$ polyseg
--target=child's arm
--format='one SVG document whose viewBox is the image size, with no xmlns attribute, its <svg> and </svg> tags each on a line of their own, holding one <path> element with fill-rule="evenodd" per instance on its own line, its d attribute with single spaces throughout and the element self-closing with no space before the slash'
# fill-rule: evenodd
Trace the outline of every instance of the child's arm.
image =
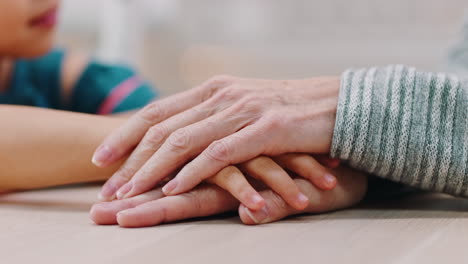
<svg viewBox="0 0 468 264">
<path fill-rule="evenodd" d="M 0 190 L 32 189 L 66 184 L 96 181 L 108 179 L 117 169 L 122 164 L 117 164 L 112 167 L 104 169 L 97 168 L 90 162 L 90 158 L 95 148 L 106 135 L 124 122 L 125 118 L 108 117 L 45 109 L 21 106 L 2 105 L 0 109 L 0 118 L 4 128 L 0 136 Z M 296 201 L 299 191 L 290 177 L 283 168 L 287 168 L 311 180 L 316 185 L 326 189 L 333 188 L 336 182 L 331 186 L 324 180 L 319 172 L 321 167 L 317 162 L 311 162 L 305 155 L 293 156 L 289 158 L 274 160 L 264 157 L 258 157 L 241 165 L 243 172 L 254 176 L 282 195 L 291 204 L 299 208 L 307 207 L 308 201 Z M 248 193 L 255 192 L 243 176 L 241 171 L 224 170 L 213 177 L 212 182 L 227 190 L 247 205 L 251 205 Z M 281 185 L 292 187 L 283 192 Z M 233 174 L 228 176 L 226 172 Z"/>
<path fill-rule="evenodd" d="M 107 179 L 116 169 L 119 165 L 104 169 L 99 169 L 92 165 L 89 160 L 95 148 L 105 136 L 122 123 L 124 119 L 83 114 L 61 111 L 19 106 L 1 105 L 0 110 L 0 118 L 2 125 L 0 136 L 0 190 L 13 190 L 39 188 L 72 183 L 98 181 Z"/>
</svg>

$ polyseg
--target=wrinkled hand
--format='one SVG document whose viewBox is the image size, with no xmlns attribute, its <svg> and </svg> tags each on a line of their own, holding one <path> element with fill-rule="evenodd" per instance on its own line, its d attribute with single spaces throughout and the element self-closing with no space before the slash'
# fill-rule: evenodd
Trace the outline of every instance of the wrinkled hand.
<svg viewBox="0 0 468 264">
<path fill-rule="evenodd" d="M 117 193 L 119 198 L 131 197 L 149 190 L 171 173 L 182 167 L 175 178 L 167 184 L 163 190 L 169 196 L 187 191 L 231 164 L 241 163 L 261 155 L 272 156 L 290 152 L 328 153 L 330 148 L 338 98 L 339 78 L 331 77 L 317 78 L 305 80 L 281 81 L 245 79 L 226 76 L 221 76 L 208 81 L 200 86 L 179 94 L 152 103 L 137 113 L 105 140 L 97 150 L 93 158 L 95 164 L 102 167 L 108 166 L 133 151 L 128 159 L 124 164 L 103 187 L 101 194 L 103 200 L 112 199 Z"/>
<path fill-rule="evenodd" d="M 165 196 L 160 188 L 131 198 L 109 202 L 102 202 L 94 205 L 91 210 L 91 218 L 95 223 L 103 225 L 118 224 L 123 227 L 139 227 L 150 226 L 192 218 L 208 216 L 238 210 L 241 220 L 246 224 L 263 224 L 279 220 L 287 216 L 304 213 L 320 213 L 349 207 L 359 202 L 363 197 L 367 188 L 367 179 L 365 175 L 354 170 L 346 168 L 339 168 L 333 171 L 338 177 L 338 185 L 331 191 L 322 191 L 306 180 L 298 178 L 294 180 L 304 194 L 305 193 L 310 201 L 309 205 L 304 210 L 297 210 L 290 206 L 277 194 L 270 190 L 264 190 L 260 193 L 267 203 L 263 210 L 251 211 L 238 203 L 234 197 L 219 187 L 209 184 L 203 184 L 189 192 L 173 196 Z"/>
</svg>

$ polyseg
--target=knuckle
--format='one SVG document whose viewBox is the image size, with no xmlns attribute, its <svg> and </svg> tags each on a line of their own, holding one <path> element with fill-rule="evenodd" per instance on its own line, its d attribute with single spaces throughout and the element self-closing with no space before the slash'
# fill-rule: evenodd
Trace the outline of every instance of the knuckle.
<svg viewBox="0 0 468 264">
<path fill-rule="evenodd" d="M 145 142 L 150 145 L 154 145 L 158 144 L 167 137 L 167 130 L 164 125 L 160 124 L 161 125 L 157 125 L 150 128 L 147 133 L 145 138 Z"/>
<path fill-rule="evenodd" d="M 241 91 L 240 90 L 230 86 L 219 90 L 214 96 L 213 99 L 213 103 L 218 104 L 222 102 L 230 102 L 235 100 L 240 97 L 241 93 Z"/>
<path fill-rule="evenodd" d="M 203 88 L 206 89 L 205 94 L 203 101 L 204 101 L 216 94 L 217 94 L 218 91 L 224 87 L 231 85 L 235 80 L 236 79 L 232 76 L 226 75 L 218 75 L 211 78 L 202 85 Z"/>
<path fill-rule="evenodd" d="M 250 98 L 249 94 L 250 92 L 248 88 L 243 85 L 238 85 L 234 84 L 218 89 L 210 101 L 210 105 L 213 105 L 218 107 L 221 105 L 227 106 L 236 105 L 241 108 L 247 106 L 243 102 L 249 100 L 244 98 L 246 97 Z"/>
<path fill-rule="evenodd" d="M 225 74 L 219 74 L 221 75 L 216 75 L 208 80 L 207 85 L 210 86 L 217 86 L 217 87 L 229 85 L 235 80 L 235 77 Z"/>
<path fill-rule="evenodd" d="M 127 166 L 124 166 L 119 169 L 119 171 L 115 174 L 119 177 L 125 180 L 125 181 L 129 181 L 133 176 L 135 171 Z"/>
<path fill-rule="evenodd" d="M 160 216 L 158 218 L 160 223 L 166 223 L 170 221 L 169 216 L 169 212 L 170 208 L 165 205 L 162 205 L 159 210 L 158 213 Z"/>
<path fill-rule="evenodd" d="M 188 148 L 190 146 L 191 142 L 191 136 L 189 132 L 186 128 L 181 128 L 172 133 L 169 137 L 168 142 L 169 145 L 172 150 L 184 150 Z"/>
<path fill-rule="evenodd" d="M 238 186 L 240 187 L 234 190 L 233 191 L 238 194 L 239 199 L 242 201 L 248 201 L 254 194 L 255 196 L 255 191 L 250 189 L 251 188 L 246 188 L 246 186 Z"/>
<path fill-rule="evenodd" d="M 216 109 L 211 105 L 207 102 L 204 104 L 202 104 L 198 106 L 191 109 L 189 110 L 192 111 L 193 115 L 196 116 L 200 117 L 201 119 L 206 118 L 210 116 L 214 113 Z"/>
<path fill-rule="evenodd" d="M 287 127 L 287 119 L 278 114 L 271 114 L 264 117 L 264 121 L 265 127 L 269 130 L 277 130 L 282 128 Z"/>
<path fill-rule="evenodd" d="M 207 128 L 216 127 L 218 124 L 219 126 L 219 121 L 215 119 L 209 118 L 204 120 L 199 124 L 203 125 L 201 126 Z"/>
<path fill-rule="evenodd" d="M 275 94 L 273 94 L 271 99 L 272 101 L 280 104 L 281 105 L 288 105 L 288 102 L 283 95 Z"/>
<path fill-rule="evenodd" d="M 141 120 L 148 124 L 152 124 L 156 123 L 160 120 L 164 119 L 165 114 L 164 111 L 163 107 L 161 107 L 159 102 L 153 102 L 144 107 L 139 113 L 138 117 L 139 116 Z"/>
<path fill-rule="evenodd" d="M 244 109 L 259 109 L 262 104 L 263 99 L 261 95 L 257 94 L 247 94 L 239 101 L 239 105 Z"/>
<path fill-rule="evenodd" d="M 258 119 L 262 114 L 264 106 L 263 99 L 258 95 L 251 94 L 249 95 L 245 95 L 232 106 L 231 110 L 233 114 L 247 117 L 250 119 Z"/>
<path fill-rule="evenodd" d="M 208 148 L 206 153 L 210 159 L 211 159 L 224 162 L 228 161 L 230 150 L 230 149 L 225 140 L 217 140 L 212 143 Z"/>
</svg>

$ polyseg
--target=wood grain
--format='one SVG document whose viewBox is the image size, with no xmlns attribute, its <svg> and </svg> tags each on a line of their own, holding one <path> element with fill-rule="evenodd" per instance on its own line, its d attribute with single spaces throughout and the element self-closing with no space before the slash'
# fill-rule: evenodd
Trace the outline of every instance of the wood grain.
<svg viewBox="0 0 468 264">
<path fill-rule="evenodd" d="M 195 220 L 141 229 L 125 229 L 113 226 L 96 226 L 88 219 L 88 210 L 95 198 L 99 186 L 75 186 L 70 187 L 11 194 L 0 197 L 0 241 L 1 263 L 189 263 L 380 263 L 438 263 L 454 261 L 465 263 L 468 259 L 466 247 L 468 240 L 468 201 L 437 194 L 418 194 L 392 201 L 376 201 L 351 209 L 320 215 L 305 215 L 262 226 L 253 227 L 243 225 L 234 215 Z"/>
</svg>

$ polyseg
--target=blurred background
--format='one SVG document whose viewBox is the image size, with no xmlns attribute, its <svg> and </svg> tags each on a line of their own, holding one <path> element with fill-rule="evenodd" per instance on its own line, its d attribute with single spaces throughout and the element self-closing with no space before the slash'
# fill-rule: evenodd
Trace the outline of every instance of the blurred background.
<svg viewBox="0 0 468 264">
<path fill-rule="evenodd" d="M 310 77 L 320 75 L 338 75 L 346 68 L 401 63 L 415 66 L 425 70 L 438 70 L 443 63 L 448 50 L 460 36 L 464 14 L 468 6 L 466 0 L 297 0 L 117 0 L 64 0 L 61 15 L 61 24 L 58 36 L 59 46 L 87 52 L 109 62 L 124 62 L 136 67 L 166 95 L 189 88 L 216 74 L 229 74 L 248 77 L 281 79 Z"/>
</svg>

